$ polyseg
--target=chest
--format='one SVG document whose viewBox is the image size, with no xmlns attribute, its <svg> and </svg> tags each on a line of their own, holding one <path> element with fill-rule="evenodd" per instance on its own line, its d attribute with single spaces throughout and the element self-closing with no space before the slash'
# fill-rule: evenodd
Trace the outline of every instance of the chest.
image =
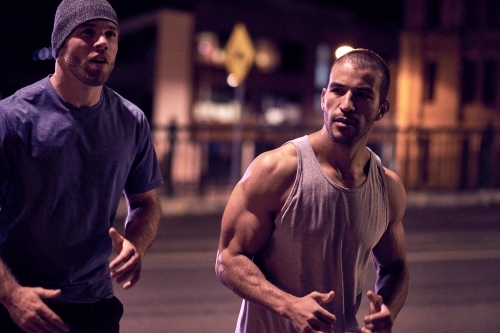
<svg viewBox="0 0 500 333">
<path fill-rule="evenodd" d="M 27 123 L 17 128 L 17 134 L 23 144 L 31 150 L 31 155 L 37 157 L 70 148 L 78 147 L 83 154 L 85 151 L 92 152 L 106 151 L 111 148 L 115 148 L 120 145 L 120 141 L 133 135 L 134 125 L 125 123 L 119 116 L 110 112 L 95 112 L 87 114 L 79 113 L 59 113 L 55 112 L 43 114 Z"/>
<path fill-rule="evenodd" d="M 310 239 L 314 242 L 338 244 L 339 242 L 367 249 L 371 249 L 380 239 L 387 227 L 389 219 L 387 197 L 385 191 L 385 185 L 382 177 L 377 177 L 378 173 L 373 172 L 364 177 L 361 185 L 353 189 L 342 188 L 328 176 L 333 174 L 320 170 L 318 165 L 312 164 L 298 173 L 296 182 L 287 202 L 281 212 L 281 218 L 276 220 L 276 230 L 280 230 L 293 238 L 306 240 Z"/>
<path fill-rule="evenodd" d="M 128 124 L 112 114 L 94 114 L 87 117 L 77 116 L 69 114 L 55 113 L 45 117 L 40 117 L 18 127 L 17 132 L 16 165 L 25 172 L 47 171 L 52 174 L 91 175 L 95 179 L 105 177 L 119 165 L 131 166 L 137 149 L 136 130 L 134 124 Z"/>
<path fill-rule="evenodd" d="M 335 168 L 329 163 L 325 161 L 318 160 L 318 166 L 322 171 L 326 177 L 335 183 L 347 189 L 354 189 L 359 187 L 366 181 L 370 166 L 370 160 L 367 161 L 364 166 L 354 167 L 348 170 L 343 171 L 339 168 Z"/>
</svg>

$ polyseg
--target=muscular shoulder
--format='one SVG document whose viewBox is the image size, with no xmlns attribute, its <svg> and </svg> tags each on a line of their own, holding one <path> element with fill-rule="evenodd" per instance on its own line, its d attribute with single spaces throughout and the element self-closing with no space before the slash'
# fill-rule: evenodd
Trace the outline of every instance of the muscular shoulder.
<svg viewBox="0 0 500 333">
<path fill-rule="evenodd" d="M 241 179 L 240 184 L 249 194 L 252 193 L 260 197 L 267 197 L 278 203 L 283 201 L 287 196 L 295 180 L 297 169 L 297 154 L 295 146 L 291 142 L 278 148 L 261 154 L 253 161 Z"/>
<path fill-rule="evenodd" d="M 296 170 L 297 166 L 297 154 L 296 149 L 292 143 L 288 143 L 278 148 L 270 151 L 268 151 L 263 153 L 256 158 L 252 164 L 249 169 L 250 172 L 261 171 L 265 173 L 270 173 L 276 176 L 278 176 L 292 172 L 293 174 Z"/>
<path fill-rule="evenodd" d="M 406 208 L 406 192 L 402 181 L 398 175 L 393 171 L 384 167 L 385 178 L 387 184 L 388 196 L 390 211 L 390 221 L 401 221 L 403 215 Z"/>
</svg>

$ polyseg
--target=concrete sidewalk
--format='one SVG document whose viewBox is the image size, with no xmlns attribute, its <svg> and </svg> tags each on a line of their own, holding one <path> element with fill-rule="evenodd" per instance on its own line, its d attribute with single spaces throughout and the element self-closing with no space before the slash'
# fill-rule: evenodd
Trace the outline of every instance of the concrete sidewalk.
<svg viewBox="0 0 500 333">
<path fill-rule="evenodd" d="M 499 205 L 500 203 L 500 190 L 496 189 L 480 189 L 482 190 L 468 191 L 441 192 L 435 191 L 411 191 L 407 193 L 407 208 L 442 207 L 465 207 Z"/>
<path fill-rule="evenodd" d="M 413 209 L 433 207 L 482 207 L 492 205 L 500 205 L 500 190 L 496 189 L 492 190 L 483 189 L 483 190 L 450 192 L 438 191 L 411 191 L 407 192 L 407 209 Z M 197 215 L 212 214 L 222 214 L 228 199 L 229 193 L 214 193 L 202 197 L 193 195 L 172 197 L 160 196 L 163 216 Z M 118 208 L 117 217 L 125 217 L 127 211 L 125 201 L 126 200 L 122 199 Z"/>
</svg>

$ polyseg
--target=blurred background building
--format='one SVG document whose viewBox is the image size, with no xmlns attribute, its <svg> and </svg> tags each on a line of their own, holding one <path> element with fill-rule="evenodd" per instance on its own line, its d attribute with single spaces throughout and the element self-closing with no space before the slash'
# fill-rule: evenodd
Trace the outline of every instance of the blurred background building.
<svg viewBox="0 0 500 333">
<path fill-rule="evenodd" d="M 392 106 L 389 116 L 378 122 L 370 138 L 369 146 L 382 157 L 384 164 L 399 173 L 408 189 L 471 189 L 500 186 L 500 144 L 498 127 L 500 123 L 499 75 L 500 47 L 500 0 L 399 0 L 377 1 L 353 0 L 346 4 L 336 1 L 305 0 L 233 1 L 224 0 L 144 1 L 139 3 L 111 1 L 121 19 L 121 35 L 117 64 L 108 84 L 144 110 L 152 127 L 156 147 L 166 183 L 165 192 L 168 196 L 189 193 L 202 194 L 230 190 L 254 157 L 291 139 L 320 129 L 323 122 L 319 96 L 328 79 L 329 70 L 337 49 L 342 46 L 369 48 L 380 54 L 390 66 L 392 83 L 389 98 Z M 8 4 L 4 13 L 2 45 L 16 45 L 16 53 L 4 48 L 0 53 L 0 98 L 52 72 L 54 64 L 49 51 L 51 26 L 58 1 L 49 4 L 34 2 L 28 14 L 20 4 Z M 43 29 L 32 24 L 26 27 L 25 19 L 43 23 Z M 33 34 L 43 35 L 38 43 L 29 41 Z M 7 32 L 14 26 L 22 32 L 17 34 Z M 32 58 L 25 62 L 19 60 L 27 54 Z"/>
</svg>

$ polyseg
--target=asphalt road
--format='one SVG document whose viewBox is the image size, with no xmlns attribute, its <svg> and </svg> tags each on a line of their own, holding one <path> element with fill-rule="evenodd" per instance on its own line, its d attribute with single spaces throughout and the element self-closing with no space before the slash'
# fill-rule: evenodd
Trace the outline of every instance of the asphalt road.
<svg viewBox="0 0 500 333">
<path fill-rule="evenodd" d="M 410 291 L 404 308 L 397 318 L 393 333 L 460 332 L 481 333 L 500 332 L 500 218 L 500 206 L 485 207 L 408 209 L 404 220 L 407 236 L 408 259 L 411 272 Z M 216 333 L 233 332 L 241 300 L 219 282 L 214 273 L 215 252 L 218 238 L 220 214 L 212 214 L 205 216 L 187 216 L 167 217 L 163 220 L 159 235 L 144 261 L 143 272 L 139 284 L 126 292 L 116 285 L 115 292 L 125 305 L 125 313 L 121 323 L 123 333 L 193 333 Z M 370 268 L 365 286 L 366 291 L 373 287 L 375 273 Z M 358 319 L 362 320 L 367 311 L 367 302 L 363 301 Z"/>
</svg>

